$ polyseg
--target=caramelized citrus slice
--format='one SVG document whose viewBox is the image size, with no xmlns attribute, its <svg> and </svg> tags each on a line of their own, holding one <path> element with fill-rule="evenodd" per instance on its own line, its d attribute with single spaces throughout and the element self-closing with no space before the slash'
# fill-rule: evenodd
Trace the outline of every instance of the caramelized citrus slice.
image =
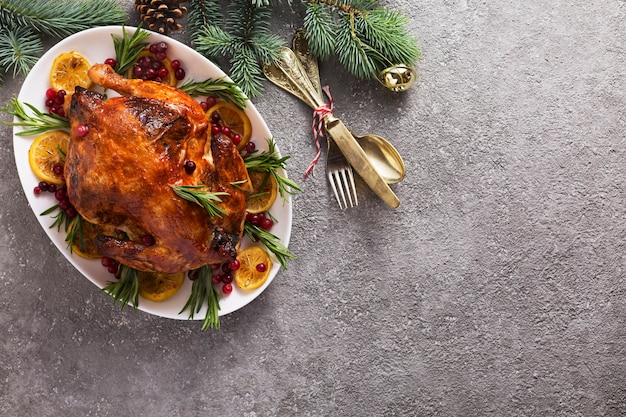
<svg viewBox="0 0 626 417">
<path fill-rule="evenodd" d="M 71 244 L 72 253 L 88 259 L 96 259 L 102 257 L 95 243 L 95 238 L 100 235 L 111 236 L 116 235 L 116 228 L 111 225 L 100 225 L 91 223 L 80 217 L 76 217 L 70 224 L 68 230 L 72 230 L 77 227 L 81 227 L 75 231 Z M 80 220 L 80 224 L 76 223 Z"/>
<path fill-rule="evenodd" d="M 63 167 L 64 163 L 64 156 L 68 149 L 69 145 L 70 137 L 67 132 L 60 130 L 54 130 L 42 134 L 35 139 L 29 150 L 29 164 L 35 175 L 41 180 L 52 184 L 61 185 L 64 183 L 62 172 L 58 167 Z"/>
<path fill-rule="evenodd" d="M 251 182 L 252 190 L 247 199 L 246 200 L 246 211 L 252 214 L 263 213 L 270 209 L 277 197 L 277 184 L 273 175 L 268 172 L 249 172 Z"/>
<path fill-rule="evenodd" d="M 184 282 L 185 277 L 185 273 L 181 272 L 174 274 L 169 274 L 157 272 L 152 272 L 138 271 L 137 275 L 139 286 L 139 294 L 146 299 L 157 302 L 165 301 L 167 299 L 171 297 L 180 289 Z"/>
<path fill-rule="evenodd" d="M 50 73 L 50 84 L 56 91 L 63 90 L 69 93 L 73 93 L 76 86 L 87 88 L 93 84 L 87 73 L 91 66 L 84 56 L 74 51 L 63 53 L 56 57 L 52 65 Z"/>
<path fill-rule="evenodd" d="M 258 288 L 264 284 L 267 280 L 273 264 L 267 252 L 263 249 L 257 246 L 252 246 L 238 253 L 237 259 L 240 263 L 240 267 L 232 273 L 234 280 L 239 287 L 245 290 L 250 290 Z"/>
<path fill-rule="evenodd" d="M 249 141 L 252 135 L 252 128 L 250 119 L 244 111 L 231 102 L 222 101 L 207 109 L 207 116 L 211 121 L 214 113 L 217 113 L 221 124 L 230 128 L 232 131 L 240 136 L 240 140 L 237 144 L 237 149 L 241 151 Z"/>
</svg>

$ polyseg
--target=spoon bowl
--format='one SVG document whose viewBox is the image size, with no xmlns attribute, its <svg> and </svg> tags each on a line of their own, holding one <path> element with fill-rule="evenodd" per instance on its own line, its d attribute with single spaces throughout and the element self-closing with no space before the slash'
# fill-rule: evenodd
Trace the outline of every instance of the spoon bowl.
<svg viewBox="0 0 626 417">
<path fill-rule="evenodd" d="M 355 138 L 366 154 L 373 167 L 387 184 L 394 184 L 403 180 L 406 174 L 406 168 L 402 158 L 393 145 L 388 141 L 380 136 L 373 134 L 367 134 L 362 136 L 358 136 L 352 133 Z"/>
</svg>

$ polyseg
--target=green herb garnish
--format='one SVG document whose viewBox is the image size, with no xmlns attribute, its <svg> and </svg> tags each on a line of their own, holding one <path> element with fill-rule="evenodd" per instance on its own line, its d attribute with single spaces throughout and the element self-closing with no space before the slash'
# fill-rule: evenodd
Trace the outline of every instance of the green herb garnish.
<svg viewBox="0 0 626 417">
<path fill-rule="evenodd" d="M 237 84 L 231 81 L 227 81 L 222 78 L 217 79 L 209 78 L 201 82 L 188 81 L 178 88 L 193 97 L 202 96 L 211 96 L 232 102 L 237 105 L 240 109 L 245 110 L 247 98 L 238 86 Z"/>
<path fill-rule="evenodd" d="M 286 262 L 290 259 L 294 259 L 295 255 L 289 252 L 288 248 L 283 245 L 277 236 L 266 230 L 247 221 L 244 224 L 244 233 L 254 242 L 258 241 L 261 243 L 270 251 L 275 255 L 277 259 L 284 269 L 287 269 Z"/>
<path fill-rule="evenodd" d="M 210 216 L 221 217 L 227 214 L 227 212 L 216 204 L 222 202 L 220 197 L 231 195 L 226 192 L 211 192 L 204 190 L 205 186 L 203 185 L 170 185 L 174 192 L 180 197 L 184 199 L 195 203 L 205 208 L 205 209 Z"/>
<path fill-rule="evenodd" d="M 138 308 L 139 302 L 138 296 L 139 292 L 139 283 L 136 270 L 120 263 L 118 271 L 119 280 L 107 283 L 109 284 L 102 289 L 114 298 L 114 303 L 119 303 L 121 310 L 130 302 L 135 312 Z"/>
<path fill-rule="evenodd" d="M 27 129 L 16 133 L 17 136 L 28 136 L 42 133 L 50 130 L 65 129 L 69 129 L 69 120 L 61 117 L 55 114 L 42 112 L 34 106 L 28 103 L 21 104 L 15 95 L 4 105 L 8 106 L 0 109 L 3 112 L 18 118 L 21 121 L 14 121 L 8 122 L 4 121 L 0 121 L 0 123 L 9 126 L 19 126 Z M 27 109 L 31 110 L 28 113 Z"/>
<path fill-rule="evenodd" d="M 123 27 L 123 34 L 121 38 L 112 34 L 116 59 L 116 65 L 114 69 L 116 73 L 123 75 L 135 64 L 139 55 L 144 48 L 150 44 L 145 40 L 150 37 L 150 33 L 142 29 L 140 25 L 130 38 L 127 36 L 126 29 Z"/>
<path fill-rule="evenodd" d="M 289 156 L 279 157 L 276 151 L 276 145 L 274 140 L 271 138 L 267 140 L 269 150 L 262 152 L 253 152 L 244 157 L 245 166 L 248 171 L 257 172 L 269 172 L 275 179 L 277 183 L 279 194 L 286 201 L 288 194 L 293 195 L 301 191 L 297 183 L 278 173 L 278 169 L 285 169 L 285 163 L 290 158 Z"/>
<path fill-rule="evenodd" d="M 220 326 L 219 312 L 220 308 L 219 304 L 220 296 L 217 290 L 212 284 L 212 269 L 210 265 L 206 265 L 190 272 L 191 275 L 197 275 L 197 278 L 193 281 L 191 293 L 184 307 L 179 313 L 180 314 L 189 309 L 189 319 L 192 320 L 195 314 L 199 312 L 202 308 L 206 299 L 207 303 L 207 311 L 201 327 L 202 331 L 212 328 L 219 330 Z"/>
</svg>

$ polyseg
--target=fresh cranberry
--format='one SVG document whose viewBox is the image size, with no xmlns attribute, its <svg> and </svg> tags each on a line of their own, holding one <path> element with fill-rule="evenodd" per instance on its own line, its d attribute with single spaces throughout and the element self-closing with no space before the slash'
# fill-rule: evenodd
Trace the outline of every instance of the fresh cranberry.
<svg viewBox="0 0 626 417">
<path fill-rule="evenodd" d="M 222 129 L 222 127 L 220 125 L 216 124 L 212 124 L 211 128 L 211 132 L 212 134 L 216 134 L 221 133 Z"/>
<path fill-rule="evenodd" d="M 55 194 L 55 198 L 59 201 L 65 200 L 67 197 L 67 193 L 65 189 L 61 188 L 60 188 L 56 190 Z"/>
<path fill-rule="evenodd" d="M 171 63 L 172 68 L 175 70 L 181 67 L 181 62 L 179 60 L 175 59 L 176 60 L 172 60 Z"/>
<path fill-rule="evenodd" d="M 48 183 L 44 181 L 40 181 L 38 185 L 39 188 L 43 191 L 47 191 L 49 187 L 49 185 Z"/>
<path fill-rule="evenodd" d="M 75 132 L 78 137 L 84 137 L 89 131 L 89 127 L 86 125 L 80 124 L 76 127 Z"/>
<path fill-rule="evenodd" d="M 245 147 L 245 150 L 250 153 L 256 150 L 256 146 L 253 141 L 252 143 L 251 141 L 247 143 Z"/>
<path fill-rule="evenodd" d="M 241 265 L 239 260 L 235 259 L 228 264 L 229 268 L 231 271 L 235 271 L 239 269 Z"/>
<path fill-rule="evenodd" d="M 64 166 L 62 164 L 58 163 L 57 163 L 53 165 L 52 171 L 53 171 L 55 175 L 60 175 L 62 174 L 64 170 Z"/>
<path fill-rule="evenodd" d="M 259 214 L 251 214 L 249 220 L 250 223 L 254 225 L 259 225 L 261 219 Z"/>
<path fill-rule="evenodd" d="M 225 283 L 222 287 L 222 292 L 227 295 L 231 293 L 232 293 L 233 288 L 231 283 Z"/>
<path fill-rule="evenodd" d="M 231 129 L 227 126 L 223 126 L 222 129 L 222 133 L 226 136 L 230 137 L 231 133 Z"/>
<path fill-rule="evenodd" d="M 112 67 L 115 67 L 117 63 L 115 59 L 113 58 L 107 58 L 106 60 L 105 58 L 104 64 L 108 65 Z"/>
<path fill-rule="evenodd" d="M 118 271 L 118 265 L 109 265 L 107 268 L 108 272 L 112 274 L 116 274 Z"/>
<path fill-rule="evenodd" d="M 196 167 L 195 161 L 187 160 L 184 165 L 185 172 L 190 175 L 195 171 Z"/>
<path fill-rule="evenodd" d="M 232 275 L 230 274 L 223 274 L 221 278 L 221 282 L 225 284 L 229 284 L 232 283 L 233 279 Z"/>
<path fill-rule="evenodd" d="M 77 212 L 75 208 L 71 206 L 65 210 L 66 215 L 70 218 L 72 218 L 76 216 L 77 214 Z"/>
<path fill-rule="evenodd" d="M 268 231 L 274 226 L 274 222 L 269 218 L 265 218 L 260 221 L 259 226 L 260 227 L 265 230 L 269 230 Z"/>
<path fill-rule="evenodd" d="M 71 205 L 67 199 L 62 199 L 61 201 L 60 199 L 58 205 L 61 210 L 65 211 L 69 209 Z"/>
<path fill-rule="evenodd" d="M 165 60 L 167 56 L 165 52 L 156 52 L 155 57 L 160 61 L 161 61 Z"/>
<path fill-rule="evenodd" d="M 221 116 L 216 112 L 215 112 L 211 114 L 211 122 L 215 124 L 219 123 L 221 119 Z"/>
<path fill-rule="evenodd" d="M 33 190 L 34 194 L 37 195 L 38 195 L 42 193 L 42 189 L 38 186 L 35 186 Z"/>
<path fill-rule="evenodd" d="M 207 101 L 202 101 L 199 103 L 204 112 L 206 112 L 209 108 L 209 107 L 206 102 Z"/>
<path fill-rule="evenodd" d="M 231 269 L 229 267 L 229 263 L 224 263 L 223 265 L 222 263 L 222 268 L 221 268 L 224 273 L 229 274 L 227 273 L 231 272 Z"/>
<path fill-rule="evenodd" d="M 57 189 L 57 185 L 55 184 L 49 184 L 48 189 L 47 191 L 51 193 L 56 193 Z"/>
<path fill-rule="evenodd" d="M 206 103 L 208 107 L 209 108 L 213 106 L 217 103 L 217 99 L 215 97 L 211 96 L 210 96 L 206 98 Z"/>
<path fill-rule="evenodd" d="M 159 52 L 163 52 L 167 51 L 168 47 L 168 45 L 167 43 L 162 41 L 156 44 L 156 51 Z"/>
<path fill-rule="evenodd" d="M 264 263 L 260 263 L 256 265 L 256 270 L 259 272 L 265 272 L 267 269 L 267 265 Z"/>
<path fill-rule="evenodd" d="M 222 279 L 222 274 L 213 274 L 211 278 L 212 279 L 212 283 L 217 285 L 217 284 L 221 283 Z"/>
<path fill-rule="evenodd" d="M 179 68 L 175 70 L 175 78 L 178 80 L 182 80 L 184 79 L 186 74 L 184 69 L 183 68 Z"/>
<path fill-rule="evenodd" d="M 241 136 L 239 134 L 235 133 L 236 134 L 233 134 L 231 138 L 232 140 L 235 145 L 239 145 L 240 142 L 241 144 Z"/>
<path fill-rule="evenodd" d="M 57 92 L 53 88 L 49 88 L 46 90 L 46 94 L 45 94 L 47 99 L 53 99 L 57 96 Z"/>
</svg>

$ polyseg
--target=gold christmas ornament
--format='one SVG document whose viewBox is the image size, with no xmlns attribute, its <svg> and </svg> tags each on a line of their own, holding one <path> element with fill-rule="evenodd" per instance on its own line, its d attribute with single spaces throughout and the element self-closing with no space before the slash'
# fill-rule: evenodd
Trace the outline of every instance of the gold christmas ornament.
<svg viewBox="0 0 626 417">
<path fill-rule="evenodd" d="M 417 78 L 417 74 L 414 68 L 402 64 L 392 66 L 381 71 L 378 78 L 381 84 L 391 91 L 396 92 L 400 92 L 405 91 L 411 87 L 415 82 Z"/>
<path fill-rule="evenodd" d="M 182 5 L 187 0 L 135 0 L 135 10 L 139 12 L 141 18 L 147 25 L 147 29 L 164 34 L 170 31 L 176 32 L 182 30 L 182 25 L 176 22 L 187 13 L 187 7 Z"/>
</svg>

